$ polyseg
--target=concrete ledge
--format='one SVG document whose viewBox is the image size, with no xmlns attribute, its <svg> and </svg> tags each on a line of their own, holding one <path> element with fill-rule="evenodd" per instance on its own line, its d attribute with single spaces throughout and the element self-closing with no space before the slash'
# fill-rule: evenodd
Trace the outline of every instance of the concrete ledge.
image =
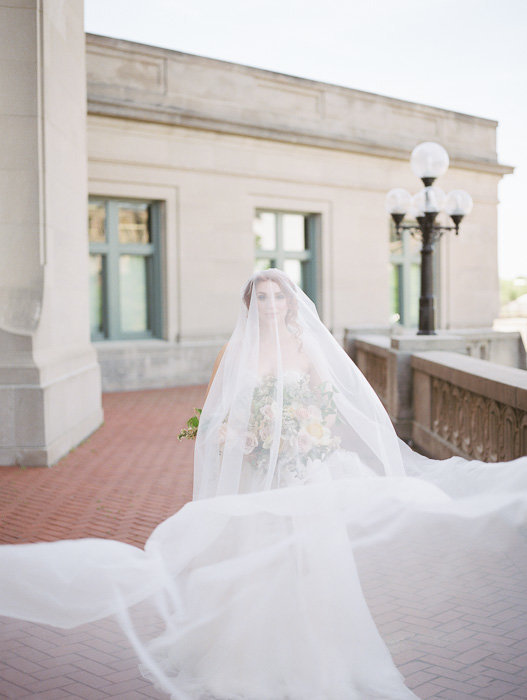
<svg viewBox="0 0 527 700">
<path fill-rule="evenodd" d="M 417 353 L 412 356 L 411 364 L 414 370 L 429 374 L 454 384 L 459 387 L 518 408 L 527 409 L 527 371 L 500 365 L 455 353 L 440 351 L 430 351 L 423 353 Z"/>
<path fill-rule="evenodd" d="M 433 458 L 444 459 L 454 455 L 491 462 L 511 460 L 527 454 L 527 372 L 450 352 L 440 351 L 431 351 L 412 355 L 414 421 L 412 429 L 412 438 L 418 450 Z"/>
<path fill-rule="evenodd" d="M 21 448 L 13 446 L 0 447 L 0 466 L 10 466 L 33 467 L 48 467 L 52 466 L 100 427 L 103 421 L 103 413 L 101 409 L 86 417 L 78 424 L 73 426 L 50 445 L 46 446 L 33 445 Z"/>
<path fill-rule="evenodd" d="M 507 332 L 484 328 L 479 329 L 459 329 L 450 331 L 441 330 L 435 335 L 430 336 L 411 334 L 393 335 L 391 339 L 391 347 L 397 350 L 415 353 L 433 350 L 450 351 L 499 364 L 523 369 L 527 369 L 525 351 L 520 332 Z"/>
<path fill-rule="evenodd" d="M 373 327 L 364 327 L 344 328 L 343 346 L 348 355 L 356 362 L 357 350 L 357 341 L 370 342 L 375 345 L 380 345 L 384 347 L 386 341 L 390 336 L 390 328 L 385 326 L 381 327 Z"/>
<path fill-rule="evenodd" d="M 431 431 L 432 391 L 432 376 L 437 381 L 445 381 L 461 390 L 467 391 L 516 410 L 522 410 L 527 403 L 527 372 L 510 365 L 522 360 L 519 350 L 523 347 L 519 334 L 502 333 L 491 329 L 461 329 L 457 331 L 442 331 L 430 336 L 412 333 L 380 334 L 377 329 L 362 333 L 348 329 L 346 333 L 346 348 L 381 399 L 400 437 L 413 440 L 424 453 L 434 440 L 420 431 L 424 426 Z M 435 445 L 434 456 L 460 454 L 459 445 L 448 448 L 446 440 L 443 445 Z M 517 431 L 522 432 L 523 427 L 516 426 Z M 524 439 L 520 436 L 519 445 Z"/>
<path fill-rule="evenodd" d="M 176 343 L 160 340 L 99 342 L 94 344 L 101 369 L 103 391 L 121 391 L 203 384 L 208 384 L 215 358 L 225 341 L 221 340 L 184 342 Z"/>
<path fill-rule="evenodd" d="M 98 364 L 93 363 L 72 374 L 65 375 L 45 385 L 0 385 L 0 466 L 51 466 L 101 425 L 103 418 L 100 396 L 100 373 Z"/>
<path fill-rule="evenodd" d="M 390 347 L 390 337 L 379 335 L 359 335 L 355 337 L 356 347 L 367 351 L 379 356 L 387 356 L 387 352 Z"/>
</svg>

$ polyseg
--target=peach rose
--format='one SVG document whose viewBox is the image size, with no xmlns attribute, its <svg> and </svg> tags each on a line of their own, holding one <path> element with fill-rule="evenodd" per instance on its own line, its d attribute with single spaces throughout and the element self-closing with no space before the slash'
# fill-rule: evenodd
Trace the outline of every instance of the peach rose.
<svg viewBox="0 0 527 700">
<path fill-rule="evenodd" d="M 248 433 L 245 444 L 244 453 L 245 454 L 247 455 L 251 453 L 256 447 L 258 443 L 258 441 L 256 437 L 253 433 Z"/>
<path fill-rule="evenodd" d="M 313 445 L 313 440 L 309 433 L 304 430 L 301 430 L 298 435 L 298 448 L 300 452 L 305 454 L 309 452 Z"/>
</svg>

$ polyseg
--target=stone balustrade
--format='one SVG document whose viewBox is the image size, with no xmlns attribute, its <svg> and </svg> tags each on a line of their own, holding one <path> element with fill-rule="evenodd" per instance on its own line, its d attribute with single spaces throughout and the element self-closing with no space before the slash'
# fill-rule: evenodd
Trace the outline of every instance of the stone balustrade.
<svg viewBox="0 0 527 700">
<path fill-rule="evenodd" d="M 414 354 L 411 361 L 413 373 L 413 406 L 414 412 L 412 438 L 419 451 L 436 458 L 445 458 L 455 455 L 491 462 L 510 460 L 527 454 L 527 372 L 450 352 L 430 351 Z"/>
<path fill-rule="evenodd" d="M 389 410 L 388 380 L 389 346 L 389 338 L 380 336 L 373 339 L 369 342 L 368 337 L 364 336 L 357 340 L 355 344 L 355 361 L 372 386 L 383 403 L 386 409 Z"/>
<path fill-rule="evenodd" d="M 492 462 L 509 460 L 527 454 L 527 374 L 525 370 L 507 366 L 463 354 L 457 350 L 452 338 L 437 336 L 390 337 L 380 334 L 354 335 L 346 345 L 347 350 L 375 390 L 389 414 L 400 437 L 412 441 L 419 451 L 431 457 L 442 459 L 455 455 Z"/>
</svg>

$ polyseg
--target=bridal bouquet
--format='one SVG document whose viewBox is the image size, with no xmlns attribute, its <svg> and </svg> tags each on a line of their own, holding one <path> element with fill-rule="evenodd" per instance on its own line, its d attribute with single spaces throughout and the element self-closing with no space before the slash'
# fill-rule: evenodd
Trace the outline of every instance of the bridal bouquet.
<svg viewBox="0 0 527 700">
<path fill-rule="evenodd" d="M 195 415 L 191 416 L 187 422 L 186 427 L 181 429 L 178 435 L 178 440 L 187 439 L 195 439 L 198 431 L 200 417 L 203 409 L 195 408 Z"/>
<path fill-rule="evenodd" d="M 329 382 L 324 382 L 313 388 L 309 383 L 309 375 L 300 375 L 296 380 L 284 382 L 279 450 L 279 459 L 281 464 L 301 462 L 306 465 L 310 460 L 323 459 L 340 446 L 340 438 L 333 435 L 331 430 L 337 418 L 337 411 L 333 396 L 334 392 Z M 270 450 L 273 442 L 274 430 L 279 411 L 276 395 L 276 377 L 271 375 L 263 380 L 256 389 L 254 393 L 245 447 L 246 458 L 256 469 L 267 468 Z"/>
</svg>

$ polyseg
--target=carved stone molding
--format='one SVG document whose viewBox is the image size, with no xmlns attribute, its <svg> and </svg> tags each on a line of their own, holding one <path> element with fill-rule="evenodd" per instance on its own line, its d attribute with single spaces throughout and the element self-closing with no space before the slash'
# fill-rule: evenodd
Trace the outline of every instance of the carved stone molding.
<svg viewBox="0 0 527 700">
<path fill-rule="evenodd" d="M 113 38 L 86 34 L 86 51 L 88 110 L 90 114 L 172 125 L 283 142 L 406 160 L 415 143 L 415 133 L 432 140 L 441 134 L 441 141 L 449 150 L 452 165 L 478 172 L 502 174 L 513 172 L 513 168 L 497 162 L 494 144 L 497 122 L 491 120 L 344 87 L 252 67 Z"/>
<path fill-rule="evenodd" d="M 432 377 L 431 414 L 431 428 L 434 433 L 469 457 L 488 462 L 507 461 L 527 454 L 527 411 L 519 409 L 459 387 L 443 379 Z"/>
</svg>

